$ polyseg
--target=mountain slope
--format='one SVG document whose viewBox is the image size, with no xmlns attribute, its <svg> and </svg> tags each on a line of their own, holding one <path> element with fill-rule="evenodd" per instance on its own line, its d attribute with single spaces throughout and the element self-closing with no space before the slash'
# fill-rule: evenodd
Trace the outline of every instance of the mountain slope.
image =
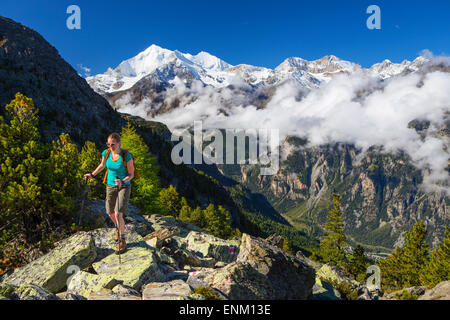
<svg viewBox="0 0 450 320">
<path fill-rule="evenodd" d="M 294 243 L 297 248 L 303 244 L 312 244 L 314 240 L 295 230 L 262 198 L 253 203 L 251 192 L 242 186 L 237 194 L 243 205 L 236 204 L 228 189 L 210 177 L 184 165 L 174 165 L 170 156 L 172 148 L 171 133 L 165 125 L 136 116 L 115 111 L 103 97 L 93 91 L 91 87 L 77 73 L 41 35 L 27 27 L 5 17 L 0 17 L 0 100 L 1 112 L 14 96 L 16 92 L 20 92 L 33 99 L 39 112 L 39 130 L 43 141 L 50 142 L 55 139 L 63 132 L 69 133 L 73 142 L 81 148 L 87 140 L 95 142 L 98 149 L 103 150 L 107 136 L 112 132 L 120 132 L 129 120 L 149 147 L 151 153 L 157 156 L 160 172 L 160 178 L 163 188 L 173 184 L 179 193 L 184 196 L 194 205 L 204 206 L 210 203 L 222 205 L 231 212 L 234 225 L 240 227 L 242 231 L 250 230 L 249 234 L 273 233 L 273 229 L 267 228 L 262 231 L 261 226 L 264 221 L 266 227 L 271 225 L 289 232 L 297 237 Z M 214 68 L 214 64 L 203 54 L 196 58 L 206 66 Z M 271 219 L 265 216 L 266 211 Z M 260 226 L 254 222 L 260 222 Z"/>
</svg>

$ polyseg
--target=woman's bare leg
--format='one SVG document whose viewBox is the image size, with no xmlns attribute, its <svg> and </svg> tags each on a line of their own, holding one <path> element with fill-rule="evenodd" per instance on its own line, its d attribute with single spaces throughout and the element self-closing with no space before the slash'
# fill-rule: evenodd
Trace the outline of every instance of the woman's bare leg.
<svg viewBox="0 0 450 320">
<path fill-rule="evenodd" d="M 110 217 L 116 227 L 118 226 L 117 220 L 116 218 L 116 214 L 114 213 L 108 215 L 110 216 Z"/>
<path fill-rule="evenodd" d="M 125 223 L 123 217 L 123 213 L 119 211 L 118 216 L 116 212 L 116 221 L 118 221 L 119 229 L 121 235 L 125 234 Z"/>
</svg>

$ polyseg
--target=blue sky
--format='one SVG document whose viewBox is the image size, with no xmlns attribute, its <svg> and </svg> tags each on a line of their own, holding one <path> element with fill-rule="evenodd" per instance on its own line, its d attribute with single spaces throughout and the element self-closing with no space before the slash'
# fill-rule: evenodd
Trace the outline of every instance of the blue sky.
<svg viewBox="0 0 450 320">
<path fill-rule="evenodd" d="M 373 0 L 270 1 L 262 0 L 254 1 L 236 0 L 220 1 L 162 1 L 74 0 L 70 1 L 60 0 L 0 0 L 0 15 L 11 18 L 38 31 L 48 41 L 59 50 L 62 57 L 78 70 L 79 63 L 92 69 L 91 74 L 103 73 L 109 67 L 116 67 L 121 61 L 133 56 L 153 44 L 169 49 L 194 54 L 204 50 L 234 65 L 244 63 L 272 68 L 280 64 L 287 57 L 296 56 L 311 60 L 330 54 L 359 63 L 365 67 L 386 59 L 399 63 L 404 59 L 413 59 L 424 49 L 429 49 L 435 54 L 450 54 L 450 0 L 391 0 L 387 1 Z M 66 7 L 76 3 L 81 9 L 81 30 L 70 30 L 66 28 Z M 381 30 L 369 30 L 366 26 L 367 6 L 377 4 L 381 9 Z"/>
</svg>

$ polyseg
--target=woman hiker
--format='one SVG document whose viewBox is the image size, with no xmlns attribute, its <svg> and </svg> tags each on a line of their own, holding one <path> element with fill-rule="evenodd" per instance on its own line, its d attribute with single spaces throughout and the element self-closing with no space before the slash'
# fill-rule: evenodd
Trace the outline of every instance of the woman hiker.
<svg viewBox="0 0 450 320">
<path fill-rule="evenodd" d="M 116 226 L 115 240 L 119 242 L 116 251 L 117 254 L 121 253 L 126 250 L 125 231 L 125 223 L 123 217 L 128 207 L 131 189 L 131 185 L 130 181 L 134 176 L 134 170 L 133 157 L 128 151 L 121 148 L 121 140 L 119 134 L 113 133 L 108 136 L 107 143 L 108 148 L 102 152 L 102 159 L 100 164 L 93 172 L 85 174 L 84 179 L 88 178 L 92 179 L 106 167 L 107 171 L 103 181 L 106 185 L 106 197 L 105 201 L 106 211 Z M 119 209 L 116 204 L 117 196 L 119 197 Z M 123 160 L 126 152 L 126 161 Z"/>
</svg>

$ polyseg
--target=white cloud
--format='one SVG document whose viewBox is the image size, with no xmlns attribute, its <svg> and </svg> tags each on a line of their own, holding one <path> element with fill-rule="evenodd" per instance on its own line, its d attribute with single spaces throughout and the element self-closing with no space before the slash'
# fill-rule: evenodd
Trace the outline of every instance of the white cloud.
<svg viewBox="0 0 450 320">
<path fill-rule="evenodd" d="M 313 146 L 336 142 L 351 143 L 364 150 L 374 145 L 382 146 L 385 152 L 394 153 L 402 149 L 411 157 L 413 164 L 426 172 L 424 184 L 428 190 L 444 189 L 450 195 L 449 174 L 445 169 L 448 165 L 449 153 L 445 150 L 449 144 L 449 138 L 436 135 L 439 129 L 449 117 L 450 107 L 450 73 L 436 71 L 425 74 L 415 73 L 400 77 L 391 78 L 383 83 L 362 73 L 336 76 L 333 80 L 304 95 L 304 90 L 289 81 L 278 88 L 264 110 L 251 105 L 243 107 L 244 97 L 236 97 L 236 92 L 227 88 L 218 91 L 210 87 L 195 86 L 188 90 L 183 83 L 178 83 L 173 90 L 184 95 L 193 90 L 200 95 L 198 99 L 182 108 L 178 108 L 168 113 L 158 116 L 154 120 L 166 123 L 171 129 L 192 126 L 194 120 L 204 120 L 203 128 L 275 128 L 280 130 L 280 138 L 284 139 L 288 134 L 308 138 L 309 144 Z M 413 128 L 408 128 L 408 124 L 415 119 L 431 121 L 424 140 Z M 436 57 L 428 52 L 423 52 L 434 63 L 450 65 L 448 57 Z M 224 100 L 230 100 L 234 102 L 232 106 L 224 107 Z M 240 81 L 236 79 L 236 85 L 241 85 Z M 295 98 L 303 94 L 302 99 Z M 225 108 L 227 116 L 222 112 Z"/>
<path fill-rule="evenodd" d="M 77 65 L 80 70 L 82 70 L 82 71 L 84 75 L 83 75 L 85 78 L 90 76 L 91 74 L 90 75 L 91 71 L 91 68 L 89 68 L 85 66 L 84 67 L 81 63 Z"/>
</svg>

